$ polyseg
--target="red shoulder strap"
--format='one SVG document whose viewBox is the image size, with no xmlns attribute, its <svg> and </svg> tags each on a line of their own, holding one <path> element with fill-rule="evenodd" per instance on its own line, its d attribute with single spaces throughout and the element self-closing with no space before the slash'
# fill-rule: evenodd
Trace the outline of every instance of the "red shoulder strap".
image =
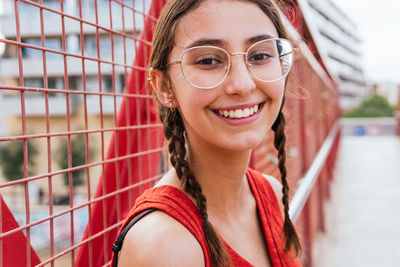
<svg viewBox="0 0 400 267">
<path fill-rule="evenodd" d="M 259 172 L 248 168 L 247 172 L 247 176 L 255 198 L 256 200 L 262 226 L 263 226 L 264 234 L 271 260 L 273 266 L 292 267 L 299 267 L 301 265 L 297 258 L 293 257 L 284 250 L 284 245 L 282 235 L 283 220 L 279 203 L 273 188 L 265 177 Z"/>
</svg>

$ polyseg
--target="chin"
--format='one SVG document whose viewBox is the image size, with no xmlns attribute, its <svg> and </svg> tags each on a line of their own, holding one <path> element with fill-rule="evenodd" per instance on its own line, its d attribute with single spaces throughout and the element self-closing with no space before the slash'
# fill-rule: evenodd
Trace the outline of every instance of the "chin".
<svg viewBox="0 0 400 267">
<path fill-rule="evenodd" d="M 237 139 L 233 141 L 228 144 L 226 144 L 227 149 L 232 151 L 233 152 L 239 152 L 246 151 L 254 149 L 260 145 L 264 140 L 265 142 L 265 138 L 247 138 L 243 140 Z"/>
</svg>

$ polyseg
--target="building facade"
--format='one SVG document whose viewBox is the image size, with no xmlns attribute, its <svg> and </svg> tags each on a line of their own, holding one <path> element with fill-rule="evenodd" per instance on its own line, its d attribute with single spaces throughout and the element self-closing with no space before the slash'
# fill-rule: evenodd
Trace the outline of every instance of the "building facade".
<svg viewBox="0 0 400 267">
<path fill-rule="evenodd" d="M 0 131 L 0 137 L 9 136 L 17 136 L 22 134 L 22 112 L 25 115 L 26 134 L 43 133 L 49 119 L 52 132 L 66 132 L 68 116 L 70 131 L 77 131 L 85 128 L 85 119 L 89 129 L 112 128 L 115 123 L 114 119 L 123 97 L 118 95 L 124 89 L 131 66 L 135 56 L 136 40 L 144 24 L 144 15 L 151 1 L 140 1 L 126 0 L 121 2 L 104 0 L 84 0 L 80 1 L 70 0 L 44 0 L 40 3 L 26 3 L 21 1 L 3 0 L 0 4 L 0 30 L 4 51 L 0 59 Z M 32 141 L 39 149 L 35 162 L 37 173 L 47 173 L 47 153 L 45 139 L 38 138 Z M 61 146 L 62 138 L 52 137 L 53 161 L 56 162 L 57 148 Z M 65 94 L 62 90 L 92 92 L 95 94 L 87 94 L 85 100 L 82 93 Z M 100 134 L 94 134 L 89 137 L 90 142 L 98 145 L 100 141 Z M 101 169 L 97 168 L 91 176 L 100 177 Z M 54 93 L 49 92 L 45 98 L 45 92 L 36 89 L 54 89 Z M 24 91 L 24 112 L 21 105 L 21 91 Z M 103 141 L 107 144 L 112 134 L 106 134 Z M 94 156 L 98 161 L 101 155 L 97 148 Z M 46 100 L 48 104 L 49 118 L 46 118 Z M 60 186 L 55 186 L 61 192 L 65 190 Z M 60 167 L 53 163 L 55 171 Z M 93 178 L 93 185 L 97 184 L 97 180 Z"/>
<path fill-rule="evenodd" d="M 357 107 L 365 96 L 368 94 L 367 86 L 362 67 L 361 38 L 358 33 L 356 24 L 341 10 L 330 0 L 298 0 L 299 4 L 303 12 L 305 20 L 323 62 L 328 72 L 337 83 L 340 93 L 340 105 L 343 110 L 347 110 Z"/>
</svg>

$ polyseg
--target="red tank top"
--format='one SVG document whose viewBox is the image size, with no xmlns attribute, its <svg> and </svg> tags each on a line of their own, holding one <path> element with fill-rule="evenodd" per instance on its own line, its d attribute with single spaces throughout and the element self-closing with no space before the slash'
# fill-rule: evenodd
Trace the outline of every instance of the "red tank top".
<svg viewBox="0 0 400 267">
<path fill-rule="evenodd" d="M 188 229 L 198 241 L 203 251 L 205 264 L 206 267 L 211 267 L 212 263 L 207 244 L 202 229 L 203 220 L 195 204 L 181 191 L 174 186 L 164 185 L 146 190 L 136 201 L 135 205 L 128 215 L 121 228 L 122 229 L 137 215 L 147 209 L 154 208 L 166 213 L 178 221 Z M 293 258 L 284 251 L 283 246 L 283 241 L 281 237 L 281 231 L 283 224 L 283 220 L 278 201 L 272 187 L 264 176 L 260 173 L 249 168 L 246 173 L 249 183 L 256 201 L 258 212 L 262 227 L 272 266 L 289 267 L 296 267 L 301 266 L 298 260 Z M 247 267 L 252 265 L 237 253 L 223 240 L 234 266 Z"/>
</svg>

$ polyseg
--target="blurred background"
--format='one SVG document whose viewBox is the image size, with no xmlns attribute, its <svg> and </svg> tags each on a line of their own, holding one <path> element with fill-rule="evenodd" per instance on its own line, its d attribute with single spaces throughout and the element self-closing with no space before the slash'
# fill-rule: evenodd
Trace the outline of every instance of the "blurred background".
<svg viewBox="0 0 400 267">
<path fill-rule="evenodd" d="M 400 18 L 397 13 L 400 7 L 400 1 L 387 0 L 371 3 L 357 0 L 353 1 L 335 0 L 336 5 L 354 24 L 359 41 L 359 45 L 356 49 L 361 56 L 357 62 L 363 71 L 365 87 L 358 91 L 358 100 L 354 105 L 341 102 L 342 112 L 343 137 L 331 193 L 331 197 L 326 206 L 326 231 L 319 234 L 315 248 L 315 266 L 397 266 L 400 259 L 400 248 L 396 245 L 400 232 L 396 226 L 399 214 L 397 210 L 400 203 L 400 141 L 399 137 L 400 101 L 400 51 L 397 45 L 400 40 L 400 35 L 396 33 L 400 25 Z"/>
<path fill-rule="evenodd" d="M 153 29 L 165 0 L 63 0 L 2 0 L 0 4 L 0 198 L 0 266 L 106 266 L 110 264 L 111 247 L 116 235 L 116 230 L 139 194 L 154 183 L 168 168 L 166 151 L 161 128 L 152 100 L 152 93 L 144 82 Z M 292 181 L 292 216 L 304 240 L 305 249 L 301 259 L 305 266 L 331 267 L 336 266 L 400 266 L 400 232 L 398 228 L 400 196 L 400 54 L 399 47 L 400 1 L 384 0 L 372 4 L 359 0 L 290 0 L 281 8 L 292 42 L 301 50 L 288 81 L 286 102 L 289 176 Z M 272 148 L 272 134 L 253 154 L 250 166 L 278 177 L 276 150 Z"/>
</svg>

